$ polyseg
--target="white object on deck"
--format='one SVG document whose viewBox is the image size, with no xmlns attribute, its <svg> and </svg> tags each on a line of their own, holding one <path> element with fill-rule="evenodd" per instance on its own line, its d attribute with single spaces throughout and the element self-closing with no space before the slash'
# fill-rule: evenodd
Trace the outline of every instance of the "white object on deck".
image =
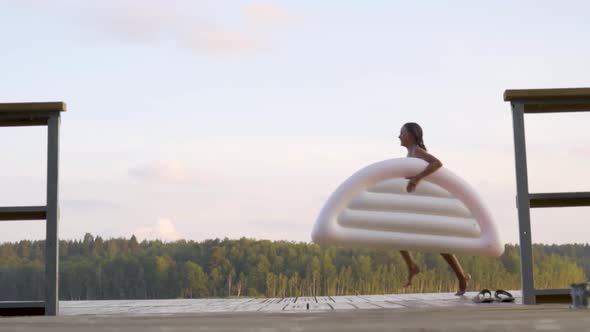
<svg viewBox="0 0 590 332">
<path fill-rule="evenodd" d="M 358 171 L 338 187 L 325 204 L 319 215 L 312 232 L 312 239 L 315 243 L 362 247 L 393 248 L 428 252 L 491 256 L 500 256 L 504 250 L 491 216 L 483 201 L 471 186 L 456 175 L 443 167 L 421 181 L 414 192 L 406 193 L 407 177 L 413 176 L 424 170 L 427 165 L 426 161 L 416 158 L 399 158 L 377 162 Z"/>
</svg>

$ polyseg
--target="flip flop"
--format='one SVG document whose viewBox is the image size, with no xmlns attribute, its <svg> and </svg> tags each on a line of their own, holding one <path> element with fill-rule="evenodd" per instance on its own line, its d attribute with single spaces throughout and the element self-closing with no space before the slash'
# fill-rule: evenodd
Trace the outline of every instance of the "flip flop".
<svg viewBox="0 0 590 332">
<path fill-rule="evenodd" d="M 473 298 L 473 302 L 478 303 L 490 303 L 494 302 L 494 299 L 492 297 L 491 291 L 488 289 L 483 289 Z"/>
<path fill-rule="evenodd" d="M 509 292 L 502 290 L 496 290 L 494 293 L 495 300 L 499 302 L 514 302 L 515 300 L 515 298 Z"/>
</svg>

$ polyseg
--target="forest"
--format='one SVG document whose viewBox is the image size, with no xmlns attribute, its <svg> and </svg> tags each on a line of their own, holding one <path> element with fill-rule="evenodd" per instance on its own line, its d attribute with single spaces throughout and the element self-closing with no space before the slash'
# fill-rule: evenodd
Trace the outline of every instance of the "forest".
<svg viewBox="0 0 590 332">
<path fill-rule="evenodd" d="M 62 300 L 144 299 L 222 297 L 282 297 L 429 292 L 453 292 L 457 290 L 457 278 L 439 254 L 412 253 L 422 269 L 411 287 L 403 288 L 407 278 L 407 269 L 398 251 L 321 247 L 312 243 L 247 239 L 216 239 L 197 242 L 183 240 L 168 242 L 154 240 L 138 242 L 137 237 L 104 239 L 87 233 L 82 240 L 60 240 L 59 295 Z M 39 300 L 44 298 L 44 241 L 25 241 L 0 243 L 0 300 Z M 590 244 L 567 244 L 557 245 L 535 244 L 533 250 L 536 288 L 566 288 L 570 283 L 584 281 L 590 274 Z M 467 256 L 458 257 L 465 271 L 473 275 L 469 290 L 490 289 L 520 289 L 519 246 L 507 243 L 503 256 L 498 258 Z"/>
</svg>

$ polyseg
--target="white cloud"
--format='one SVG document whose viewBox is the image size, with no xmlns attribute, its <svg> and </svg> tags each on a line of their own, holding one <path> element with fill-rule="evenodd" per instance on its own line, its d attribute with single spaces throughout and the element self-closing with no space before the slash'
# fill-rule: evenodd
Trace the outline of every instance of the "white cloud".
<svg viewBox="0 0 590 332">
<path fill-rule="evenodd" d="M 288 20 L 290 16 L 286 11 L 269 5 L 256 5 L 246 6 L 246 10 L 239 16 L 232 19 L 230 13 L 225 17 L 218 14 L 209 6 L 193 3 L 182 6 L 171 6 L 165 2 L 153 3 L 143 3 L 139 6 L 124 2 L 115 8 L 109 6 L 99 8 L 97 13 L 91 13 L 97 29 L 116 37 L 143 43 L 160 43 L 170 40 L 174 41 L 178 46 L 194 52 L 212 55 L 250 55 L 265 48 L 262 36 L 248 24 L 242 23 L 244 16 L 259 22 L 269 22 L 273 23 Z"/>
<path fill-rule="evenodd" d="M 53 16 L 68 15 L 66 21 L 80 21 L 82 25 L 94 33 L 105 34 L 108 39 L 147 44 L 167 44 L 174 43 L 179 47 L 192 52 L 217 56 L 231 56 L 250 55 L 269 48 L 268 32 L 257 29 L 261 23 L 267 26 L 291 22 L 300 18 L 287 10 L 272 3 L 262 2 L 247 3 L 241 7 L 237 4 L 209 1 L 151 1 L 119 0 L 115 1 L 92 2 L 58 1 L 49 6 L 37 1 L 26 1 L 25 4 L 31 8 Z"/>
<path fill-rule="evenodd" d="M 160 161 L 153 163 L 137 166 L 129 169 L 128 174 L 132 176 L 143 180 L 156 181 L 178 181 L 187 180 L 189 176 L 186 165 L 183 162 L 175 160 L 167 160 L 165 161 Z"/>
<path fill-rule="evenodd" d="M 103 210 L 114 211 L 118 210 L 122 207 L 118 203 L 110 201 L 98 199 L 82 199 L 76 198 L 74 199 L 62 199 L 61 204 L 64 209 L 74 209 L 84 211 L 105 211 Z"/>
<path fill-rule="evenodd" d="M 179 239 L 183 237 L 177 230 L 173 222 L 166 218 L 160 218 L 155 225 L 139 227 L 133 232 L 138 239 L 158 239 L 162 240 L 173 241 Z"/>
<path fill-rule="evenodd" d="M 265 2 L 256 2 L 254 3 L 250 3 L 242 7 L 242 12 L 247 18 L 257 22 L 264 23 L 286 23 L 291 22 L 299 18 L 287 10 L 276 5 L 271 3 Z"/>
<path fill-rule="evenodd" d="M 201 31 L 190 31 L 179 35 L 178 41 L 180 45 L 193 50 L 203 51 L 212 54 L 224 55 L 241 54 L 248 54 L 253 53 L 261 49 L 260 42 L 256 37 L 238 31 L 206 30 Z"/>
</svg>

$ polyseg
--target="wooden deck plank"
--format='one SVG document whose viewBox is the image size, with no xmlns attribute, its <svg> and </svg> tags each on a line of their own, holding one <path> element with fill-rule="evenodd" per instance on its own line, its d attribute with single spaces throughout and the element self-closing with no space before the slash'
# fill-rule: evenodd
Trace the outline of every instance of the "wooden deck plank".
<svg viewBox="0 0 590 332">
<path fill-rule="evenodd" d="M 590 206 L 590 192 L 564 192 L 560 193 L 533 193 L 529 194 L 530 206 L 532 208 L 564 207 Z"/>
<path fill-rule="evenodd" d="M 300 312 L 305 311 L 330 311 L 334 310 L 332 306 L 328 303 L 305 302 L 299 302 L 287 305 L 284 309 L 284 311 L 296 311 Z"/>
<path fill-rule="evenodd" d="M 46 220 L 46 206 L 17 206 L 15 207 L 0 207 L 0 221 L 8 221 L 31 220 Z"/>
<path fill-rule="evenodd" d="M 590 88 L 586 87 L 581 88 L 568 88 L 546 89 L 509 89 L 504 91 L 504 101 L 511 101 L 516 100 L 520 101 L 535 100 L 552 100 L 586 98 L 590 99 Z"/>
<path fill-rule="evenodd" d="M 482 306 L 471 301 L 477 292 L 468 292 L 464 297 L 457 297 L 450 293 L 412 294 L 361 295 L 357 296 L 328 296 L 289 298 L 250 298 L 228 299 L 181 299 L 159 300 L 118 300 L 96 301 L 60 301 L 62 315 L 136 316 L 155 315 L 188 314 L 212 312 L 216 313 L 227 312 L 257 312 L 276 313 L 280 312 L 329 311 L 363 310 L 378 309 L 389 309 L 393 310 L 405 308 L 414 309 L 465 307 Z M 510 305 L 520 307 L 518 303 L 522 303 L 520 291 L 509 291 L 516 297 L 516 304 L 498 304 L 501 308 Z"/>
<path fill-rule="evenodd" d="M 30 112 L 65 112 L 67 109 L 66 103 L 62 102 L 31 102 L 27 103 L 0 103 L 0 119 L 1 117 L 1 113 Z"/>
</svg>

